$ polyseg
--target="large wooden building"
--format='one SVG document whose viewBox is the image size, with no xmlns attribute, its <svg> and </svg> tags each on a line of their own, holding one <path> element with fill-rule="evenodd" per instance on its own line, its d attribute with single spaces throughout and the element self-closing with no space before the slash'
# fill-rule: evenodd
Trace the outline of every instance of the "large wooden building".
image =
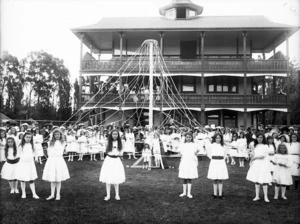
<svg viewBox="0 0 300 224">
<path fill-rule="evenodd" d="M 125 121 L 135 110 L 140 109 L 134 102 L 127 100 L 122 106 L 124 111 L 111 116 L 114 110 L 118 110 L 119 100 L 113 100 L 117 94 L 112 92 L 101 98 L 101 91 L 87 105 L 86 103 L 97 91 L 97 86 L 102 76 L 115 76 L 122 65 L 146 39 L 154 39 L 158 42 L 170 74 L 181 96 L 196 118 L 202 124 L 212 124 L 231 127 L 257 125 L 258 121 L 257 115 L 266 111 L 285 112 L 288 126 L 290 121 L 289 76 L 289 63 L 288 59 L 289 39 L 299 28 L 294 26 L 272 22 L 263 16 L 201 16 L 203 7 L 194 4 L 189 0 L 173 0 L 170 4 L 159 9 L 160 17 L 142 17 L 103 18 L 96 24 L 72 29 L 73 33 L 81 40 L 80 91 L 79 105 L 88 108 L 96 105 L 96 111 L 101 113 L 96 119 L 106 123 L 114 121 Z M 163 111 L 173 110 L 176 115 L 176 108 L 171 108 L 164 99 L 160 108 L 155 112 L 154 125 L 160 124 L 163 118 Z M 286 44 L 286 57 L 276 57 L 276 47 L 285 42 Z M 286 82 L 286 92 L 278 92 L 277 83 L 284 78 Z M 108 60 L 100 60 L 102 54 L 111 54 L 112 58 Z M 90 48 L 90 53 L 83 56 L 83 44 Z M 267 59 L 265 54 L 273 52 L 273 57 Z M 261 58 L 256 59 L 252 56 L 257 53 L 261 54 Z M 125 85 L 124 81 L 119 85 Z"/>
</svg>

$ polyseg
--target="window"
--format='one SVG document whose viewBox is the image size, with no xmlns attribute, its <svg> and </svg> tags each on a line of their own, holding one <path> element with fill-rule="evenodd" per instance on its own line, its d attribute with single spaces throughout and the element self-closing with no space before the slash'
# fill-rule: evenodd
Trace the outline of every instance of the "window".
<svg viewBox="0 0 300 224">
<path fill-rule="evenodd" d="M 195 84 L 196 82 L 195 77 L 183 77 L 181 78 L 182 88 L 182 92 L 195 92 Z"/>
<path fill-rule="evenodd" d="M 228 77 L 224 76 L 222 77 L 218 76 L 220 77 L 208 77 L 208 83 L 207 81 L 208 91 L 210 93 L 237 93 L 238 91 L 238 78 L 236 77 Z"/>
<path fill-rule="evenodd" d="M 176 18 L 180 19 L 185 18 L 186 18 L 186 8 L 177 8 L 177 13 Z"/>
</svg>

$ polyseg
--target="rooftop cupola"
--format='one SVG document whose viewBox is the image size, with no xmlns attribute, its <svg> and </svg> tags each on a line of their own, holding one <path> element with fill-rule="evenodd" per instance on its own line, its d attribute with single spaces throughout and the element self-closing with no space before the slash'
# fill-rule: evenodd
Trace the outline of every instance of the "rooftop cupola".
<svg viewBox="0 0 300 224">
<path fill-rule="evenodd" d="M 171 0 L 173 1 L 169 4 L 160 8 L 159 13 L 163 16 L 173 19 L 188 19 L 193 18 L 201 14 L 203 10 L 203 7 L 195 4 L 190 0 Z"/>
</svg>

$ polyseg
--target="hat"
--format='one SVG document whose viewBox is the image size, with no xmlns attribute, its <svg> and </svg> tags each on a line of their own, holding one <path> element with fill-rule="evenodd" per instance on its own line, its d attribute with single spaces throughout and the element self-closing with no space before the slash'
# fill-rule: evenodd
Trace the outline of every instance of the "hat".
<svg viewBox="0 0 300 224">
<path fill-rule="evenodd" d="M 26 127 L 30 126 L 26 123 L 24 123 L 19 126 L 28 126 Z"/>
<path fill-rule="evenodd" d="M 4 127 L 0 127 L 0 131 L 1 130 L 6 132 L 6 128 Z"/>
<path fill-rule="evenodd" d="M 60 129 L 66 130 L 66 127 L 64 126 L 60 126 Z"/>
<path fill-rule="evenodd" d="M 204 125 L 206 126 L 203 128 L 208 129 L 210 128 L 209 125 Z"/>
<path fill-rule="evenodd" d="M 280 129 L 282 133 L 283 132 L 285 131 L 288 132 L 289 130 L 287 126 L 285 126 Z"/>
<path fill-rule="evenodd" d="M 294 128 L 292 127 L 290 127 L 288 128 L 294 130 Z"/>
<path fill-rule="evenodd" d="M 55 128 L 52 132 L 53 136 L 55 132 L 59 132 L 62 136 L 64 135 L 62 131 L 57 127 L 58 128 Z"/>
</svg>

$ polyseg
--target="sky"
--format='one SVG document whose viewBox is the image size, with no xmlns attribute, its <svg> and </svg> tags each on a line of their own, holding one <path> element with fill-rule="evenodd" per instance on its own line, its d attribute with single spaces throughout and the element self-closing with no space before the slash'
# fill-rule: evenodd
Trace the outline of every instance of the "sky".
<svg viewBox="0 0 300 224">
<path fill-rule="evenodd" d="M 1 37 L 0 42 L 1 52 L 6 51 L 15 56 L 20 60 L 25 57 L 32 51 L 38 51 L 43 50 L 63 60 L 65 65 L 70 71 L 72 82 L 79 76 L 80 46 L 80 41 L 71 31 L 72 28 L 88 25 L 95 24 L 103 17 L 122 17 L 126 16 L 135 17 L 155 17 L 159 16 L 159 8 L 171 2 L 171 0 L 64 0 L 0 0 L 1 4 L 0 12 L 1 26 Z M 192 2 L 205 7 L 201 16 L 223 16 L 246 15 L 263 15 L 275 22 L 300 26 L 300 0 L 196 0 Z M 289 39 L 290 49 L 290 58 L 300 61 L 299 51 L 300 47 L 300 36 L 299 31 Z M 280 50 L 284 53 L 286 52 L 285 43 L 276 50 Z M 89 51 L 86 47 L 83 52 Z"/>
</svg>

